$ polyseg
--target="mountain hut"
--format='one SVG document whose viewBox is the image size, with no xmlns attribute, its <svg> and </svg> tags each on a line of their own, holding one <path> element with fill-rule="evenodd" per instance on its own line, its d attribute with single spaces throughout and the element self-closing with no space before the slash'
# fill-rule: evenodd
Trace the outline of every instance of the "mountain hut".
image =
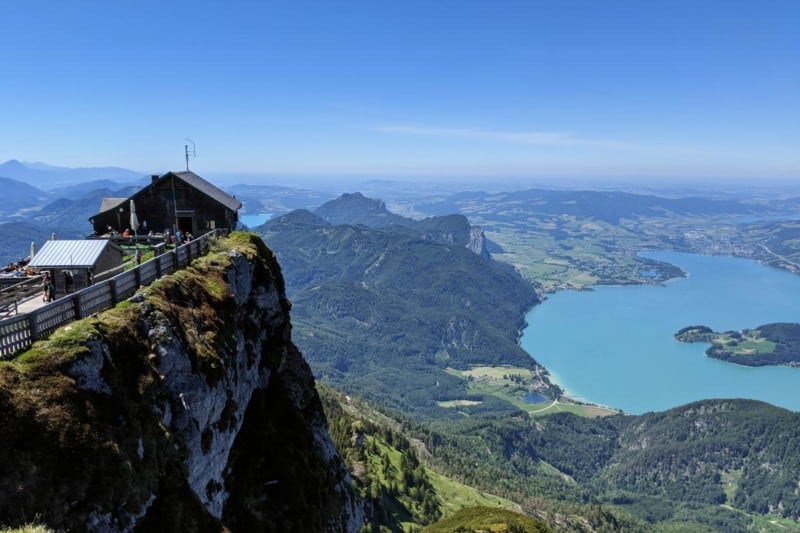
<svg viewBox="0 0 800 533">
<path fill-rule="evenodd" d="M 238 219 L 238 211 L 241 207 L 241 202 L 191 171 L 169 172 L 161 176 L 153 175 L 149 184 L 128 198 L 104 198 L 98 213 L 89 219 L 93 227 L 95 235 L 122 234 L 127 230 L 133 235 L 145 235 L 151 231 L 156 234 L 170 233 L 174 235 L 177 230 L 197 236 L 217 228 L 235 229 Z M 136 216 L 131 217 L 132 207 Z M 137 223 L 139 227 L 131 227 Z"/>
</svg>

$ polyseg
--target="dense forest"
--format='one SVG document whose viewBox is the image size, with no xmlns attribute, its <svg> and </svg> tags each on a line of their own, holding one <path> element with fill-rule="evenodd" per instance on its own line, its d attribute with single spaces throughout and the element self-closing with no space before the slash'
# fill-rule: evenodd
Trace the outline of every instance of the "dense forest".
<svg viewBox="0 0 800 533">
<path fill-rule="evenodd" d="M 800 475 L 800 415 L 761 402 L 738 400 L 697 402 L 662 413 L 637 416 L 619 415 L 602 419 L 587 419 L 567 412 L 526 421 L 523 417 L 470 416 L 459 423 L 445 419 L 434 424 L 415 422 L 402 415 L 375 410 L 363 402 L 328 391 L 325 403 L 334 437 L 349 462 L 371 463 L 363 458 L 381 454 L 387 442 L 399 450 L 416 449 L 418 462 L 412 459 L 401 469 L 441 473 L 453 480 L 520 504 L 524 513 L 541 519 L 551 527 L 582 531 L 750 531 L 759 515 L 766 515 L 784 527 L 796 527 L 800 512 L 796 481 Z M 446 517 L 447 499 L 425 481 L 428 476 L 405 477 L 424 488 L 412 493 L 429 499 L 430 508 L 417 515 L 416 524 L 428 524 L 439 513 Z M 377 486 L 370 494 L 380 496 L 372 508 L 379 509 L 387 500 Z M 385 524 L 388 515 L 381 511 L 372 518 Z M 407 503 L 409 516 L 423 503 Z M 405 488 L 387 492 L 398 498 Z M 364 451 L 353 451 L 358 442 Z M 357 482 L 367 494 L 363 480 Z M 359 415 L 347 415 L 348 408 Z M 420 502 L 412 498 L 399 501 Z M 437 503 L 439 511 L 430 512 Z"/>
</svg>

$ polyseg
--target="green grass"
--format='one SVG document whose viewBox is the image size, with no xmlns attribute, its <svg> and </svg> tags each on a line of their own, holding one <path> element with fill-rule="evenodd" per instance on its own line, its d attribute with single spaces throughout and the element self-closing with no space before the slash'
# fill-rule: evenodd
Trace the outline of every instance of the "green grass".
<svg viewBox="0 0 800 533">
<path fill-rule="evenodd" d="M 722 481 L 728 504 L 732 504 L 736 493 L 739 487 L 739 483 L 742 476 L 742 471 L 740 470 L 731 470 L 722 474 Z"/>
<path fill-rule="evenodd" d="M 442 502 L 441 512 L 444 517 L 449 516 L 462 509 L 478 505 L 497 507 L 521 512 L 521 507 L 512 501 L 490 494 L 485 493 L 428 469 L 429 478 L 437 494 Z"/>
<path fill-rule="evenodd" d="M 424 529 L 425 533 L 449 533 L 454 531 L 502 533 L 512 531 L 523 531 L 527 533 L 546 532 L 550 530 L 545 523 L 538 519 L 523 515 L 506 509 L 487 506 L 477 506 L 464 509 Z"/>
<path fill-rule="evenodd" d="M 373 436 L 367 436 L 366 439 L 376 446 L 379 453 L 375 455 L 370 454 L 367 459 L 370 463 L 369 470 L 378 473 L 379 479 L 382 486 L 387 487 L 393 483 L 399 485 L 402 483 L 401 462 L 402 453 L 398 450 Z M 391 501 L 387 509 L 397 523 L 402 527 L 403 531 L 411 531 L 419 527 L 414 518 L 407 508 L 402 505 L 397 504 L 391 505 Z M 381 464 L 381 458 L 382 454 L 388 456 L 391 464 L 391 475 L 387 477 Z M 411 502 L 401 502 L 405 505 L 411 505 Z"/>
<path fill-rule="evenodd" d="M 620 411 L 618 411 L 599 406 L 586 405 L 573 403 L 563 398 L 554 404 L 552 400 L 539 403 L 530 403 L 523 400 L 523 396 L 531 390 L 531 384 L 535 382 L 535 373 L 526 368 L 507 366 L 475 366 L 468 370 L 459 370 L 448 368 L 447 373 L 468 381 L 468 393 L 473 397 L 469 399 L 465 398 L 438 402 L 439 407 L 452 408 L 466 408 L 481 404 L 474 398 L 484 395 L 492 396 L 504 400 L 532 416 L 544 416 L 561 412 L 570 412 L 579 416 L 591 418 L 616 414 Z"/>
<path fill-rule="evenodd" d="M 446 408 L 450 408 L 467 407 L 472 406 L 479 405 L 483 402 L 472 400 L 451 400 L 449 401 L 438 401 L 437 404 L 439 407 Z"/>
<path fill-rule="evenodd" d="M 135 250 L 139 248 L 142 252 L 142 257 L 141 262 L 143 263 L 155 257 L 155 254 L 151 245 L 142 245 L 141 246 L 131 247 L 124 247 L 123 263 L 125 263 L 124 270 L 126 271 L 135 268 L 137 266 L 135 259 Z"/>
<path fill-rule="evenodd" d="M 752 515 L 753 521 L 751 529 L 752 531 L 760 533 L 781 532 L 796 532 L 800 531 L 800 522 L 774 515 Z"/>
<path fill-rule="evenodd" d="M 565 403 L 559 400 L 559 402 L 551 407 L 549 403 L 535 404 L 539 409 L 548 408 L 531 414 L 534 416 L 544 416 L 562 412 L 569 412 L 585 418 L 595 418 L 609 416 L 619 414 L 620 411 L 600 406 L 589 405 L 570 403 Z"/>
<path fill-rule="evenodd" d="M 732 340 L 729 336 L 727 339 L 722 339 L 718 337 L 715 341 L 725 345 L 732 353 L 748 354 L 759 353 L 772 353 L 775 351 L 776 343 L 760 337 L 751 337 L 744 341 L 740 341 L 734 346 L 730 345 Z"/>
</svg>

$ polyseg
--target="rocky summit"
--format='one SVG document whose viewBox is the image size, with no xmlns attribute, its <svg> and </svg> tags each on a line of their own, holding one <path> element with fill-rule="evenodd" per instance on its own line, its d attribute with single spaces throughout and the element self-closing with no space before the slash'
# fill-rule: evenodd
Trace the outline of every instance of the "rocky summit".
<svg viewBox="0 0 800 533">
<path fill-rule="evenodd" d="M 13 526 L 35 520 L 55 530 L 122 531 L 253 531 L 358 531 L 364 516 L 350 485 L 347 470 L 334 449 L 309 367 L 291 340 L 289 310 L 280 269 L 273 255 L 257 236 L 239 233 L 214 244 L 214 250 L 182 271 L 161 279 L 111 310 L 64 327 L 0 369 L 0 523 Z"/>
</svg>

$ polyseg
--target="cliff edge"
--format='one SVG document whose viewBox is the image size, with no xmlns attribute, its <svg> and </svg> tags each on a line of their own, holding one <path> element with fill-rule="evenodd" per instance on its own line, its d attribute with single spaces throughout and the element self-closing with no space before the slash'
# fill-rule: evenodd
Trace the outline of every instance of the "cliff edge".
<svg viewBox="0 0 800 533">
<path fill-rule="evenodd" d="M 364 517 L 351 488 L 348 474 L 329 437 L 326 422 L 309 367 L 292 342 L 288 302 L 280 269 L 271 251 L 254 234 L 234 233 L 185 269 L 160 280 L 111 310 L 64 327 L 14 360 L 0 365 L 0 523 L 13 526 L 35 520 L 57 530 L 129 531 L 358 531 Z"/>
</svg>

